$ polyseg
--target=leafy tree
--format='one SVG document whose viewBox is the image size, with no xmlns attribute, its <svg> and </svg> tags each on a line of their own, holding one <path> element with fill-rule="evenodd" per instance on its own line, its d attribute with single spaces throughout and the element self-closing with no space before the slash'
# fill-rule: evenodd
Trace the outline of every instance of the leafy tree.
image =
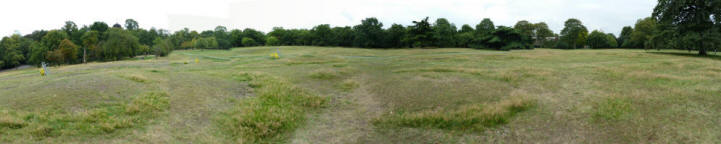
<svg viewBox="0 0 721 144">
<path fill-rule="evenodd" d="M 530 43 L 528 41 L 524 40 L 523 36 L 519 31 L 509 27 L 503 26 L 499 26 L 492 34 L 491 38 L 487 41 L 487 45 L 491 48 L 493 48 L 499 50 L 523 49 L 531 48 L 530 47 Z"/>
<path fill-rule="evenodd" d="M 587 33 L 587 30 L 580 20 L 571 18 L 566 21 L 564 25 L 566 25 L 565 26 L 561 33 L 561 40 L 563 44 L 564 42 L 566 46 L 570 46 L 567 48 L 571 48 L 573 49 L 578 48 L 579 44 L 582 46 L 585 41 Z"/>
<path fill-rule="evenodd" d="M 521 35 L 521 36 L 524 42 L 532 42 L 533 40 L 536 36 L 536 28 L 535 24 L 529 22 L 525 20 L 523 20 L 516 23 L 513 28 L 522 34 Z"/>
<path fill-rule="evenodd" d="M 683 36 L 684 42 L 689 42 L 687 46 L 698 50 L 700 55 L 707 55 L 707 46 L 712 45 L 718 45 L 719 41 L 714 37 L 719 33 L 717 29 L 714 29 L 714 25 L 721 23 L 721 1 L 717 0 L 658 0 L 658 3 L 653 12 L 653 18 L 663 25 L 667 25 L 674 28 L 677 33 Z"/>
<path fill-rule="evenodd" d="M 247 37 L 244 37 L 242 40 L 242 45 L 245 46 L 255 46 L 257 45 L 255 40 L 251 38 Z"/>
<path fill-rule="evenodd" d="M 388 34 L 386 41 L 386 42 L 389 47 L 398 48 L 406 47 L 407 46 L 404 42 L 403 40 L 407 35 L 407 31 L 405 27 L 399 24 L 392 24 L 390 28 L 389 29 L 388 28 L 386 33 Z"/>
<path fill-rule="evenodd" d="M 622 31 L 617 41 L 621 46 L 619 47 L 626 48 L 630 48 L 631 46 L 630 42 L 631 36 L 634 30 L 633 29 L 631 26 L 627 26 L 623 27 Z"/>
<path fill-rule="evenodd" d="M 138 38 L 134 36 L 127 31 L 117 28 L 113 28 L 107 31 L 107 40 L 103 42 L 102 46 L 103 58 L 106 60 L 119 60 L 123 58 L 130 57 L 134 57 L 137 52 L 139 45 Z"/>
<path fill-rule="evenodd" d="M 85 33 L 82 37 L 82 41 L 84 46 L 83 49 L 83 63 L 87 62 L 88 52 L 89 50 L 89 55 L 93 57 L 93 59 L 99 59 L 101 56 L 102 52 L 100 48 L 99 47 L 100 37 L 100 33 L 97 31 L 92 30 Z"/>
<path fill-rule="evenodd" d="M 85 31 L 81 31 L 73 21 L 66 21 L 64 26 L 61 29 L 61 30 L 66 32 L 66 33 L 69 37 L 69 39 L 75 43 L 80 43 L 81 41 L 81 37 L 84 32 Z"/>
<path fill-rule="evenodd" d="M 593 30 L 588 36 L 588 43 L 590 47 L 595 49 L 602 48 L 608 48 L 612 46 L 608 43 L 610 43 L 607 38 L 608 35 L 600 31 L 597 30 Z"/>
<path fill-rule="evenodd" d="M 153 42 L 154 44 L 152 48 L 152 50 L 154 54 L 156 57 L 162 57 L 166 56 L 172 52 L 174 46 L 173 46 L 171 41 L 166 39 L 156 38 Z"/>
<path fill-rule="evenodd" d="M 230 41 L 230 37 L 227 31 L 227 28 L 223 26 L 217 26 L 214 30 L 213 35 L 216 41 L 215 43 L 217 43 L 217 48 L 224 49 L 229 49 L 233 46 L 232 45 Z"/>
<path fill-rule="evenodd" d="M 535 25 L 525 20 L 521 20 L 516 23 L 513 28 L 519 31 L 523 36 L 528 37 L 535 37 Z"/>
<path fill-rule="evenodd" d="M 69 64 L 77 63 L 79 61 L 78 56 L 79 49 L 78 46 L 68 39 L 64 39 L 61 43 L 60 42 L 59 49 L 55 51 L 61 51 L 62 55 L 64 61 L 58 61 L 58 63 L 62 63 Z"/>
<path fill-rule="evenodd" d="M 239 47 L 243 46 L 242 43 L 243 36 L 243 32 L 242 30 L 234 29 L 230 31 L 230 41 L 233 47 Z"/>
<path fill-rule="evenodd" d="M 495 26 L 493 22 L 488 18 L 484 18 L 480 23 L 476 25 L 475 33 L 474 38 L 470 43 L 469 46 L 475 48 L 485 48 L 490 47 L 488 41 L 492 39 L 493 38 L 493 34 L 495 30 Z"/>
<path fill-rule="evenodd" d="M 656 33 L 656 20 L 650 17 L 649 17 L 642 19 L 638 20 L 632 33 L 630 38 L 631 46 L 635 48 L 646 48 L 645 44 L 647 43 L 650 37 Z"/>
<path fill-rule="evenodd" d="M 493 22 L 488 18 L 484 18 L 477 26 L 476 24 L 476 31 L 478 35 L 479 35 L 489 34 L 496 30 Z"/>
<path fill-rule="evenodd" d="M 120 23 L 115 23 L 112 27 L 112 28 L 116 28 L 121 29 L 123 28 L 122 25 L 118 24 Z"/>
<path fill-rule="evenodd" d="M 383 24 L 373 17 L 367 18 L 361 21 L 361 24 L 353 27 L 355 34 L 354 38 L 353 45 L 357 47 L 370 48 L 377 48 L 382 47 L 382 40 L 384 39 L 384 35 Z"/>
<path fill-rule="evenodd" d="M 433 42 L 433 30 L 429 22 L 428 21 L 428 16 L 420 21 L 413 21 L 414 25 L 409 27 L 408 29 L 409 33 L 409 37 L 407 41 L 414 47 L 425 47 L 430 46 Z"/>
<path fill-rule="evenodd" d="M 549 29 L 547 24 L 544 22 L 540 22 L 536 24 L 535 24 L 534 28 L 535 28 L 536 45 L 540 47 L 543 47 L 547 45 L 546 43 L 548 42 L 547 38 L 552 37 L 555 35 L 553 31 Z"/>
<path fill-rule="evenodd" d="M 59 46 L 62 40 L 67 39 L 69 39 L 69 36 L 63 31 L 57 30 L 54 30 L 50 31 L 42 38 L 41 43 L 45 46 L 49 48 L 49 50 L 54 50 L 59 49 Z"/>
<path fill-rule="evenodd" d="M 609 32 L 606 36 L 606 40 L 609 46 L 609 48 L 614 48 L 618 47 L 618 43 L 616 39 L 616 36 L 614 34 L 610 33 Z"/>
<path fill-rule="evenodd" d="M 280 40 L 278 39 L 274 36 L 269 36 L 266 40 L 266 45 L 269 46 L 279 46 L 280 44 Z"/>
<path fill-rule="evenodd" d="M 47 53 L 49 50 L 50 49 L 39 42 L 35 41 L 34 40 L 30 46 L 30 56 L 28 60 L 29 63 L 37 65 L 41 63 L 42 62 L 46 61 L 46 57 Z"/>
<path fill-rule="evenodd" d="M 312 45 L 323 46 L 328 46 L 331 44 L 332 38 L 332 32 L 329 24 L 322 24 L 312 28 L 310 31 L 312 36 Z"/>
<path fill-rule="evenodd" d="M 332 30 L 334 37 L 333 43 L 337 46 L 343 46 L 347 47 L 352 46 L 354 38 L 354 32 L 352 28 L 348 26 L 344 26 L 346 27 L 334 27 Z"/>
<path fill-rule="evenodd" d="M 451 24 L 447 19 L 443 18 L 438 18 L 440 19 L 437 19 L 433 26 L 432 30 L 433 30 L 432 36 L 434 41 L 434 45 L 440 47 L 452 47 L 456 46 L 455 42 L 455 37 L 457 30 L 456 32 L 457 29 L 454 24 Z"/>
<path fill-rule="evenodd" d="M 109 28 L 109 26 L 104 22 L 95 22 L 90 26 L 90 30 L 94 30 L 99 32 L 101 33 L 105 33 Z M 101 40 L 104 40 L 102 37 Z"/>
<path fill-rule="evenodd" d="M 458 47 L 470 47 L 470 45 L 474 38 L 474 32 L 472 31 L 467 32 L 459 33 L 460 34 L 456 35 L 456 43 Z"/>
<path fill-rule="evenodd" d="M 264 45 L 265 38 L 265 34 L 262 32 L 254 29 L 248 28 L 247 28 L 242 31 L 242 37 L 245 37 L 253 39 L 257 44 L 258 45 Z M 242 40 L 241 41 L 242 43 Z"/>
<path fill-rule="evenodd" d="M 465 24 L 461 26 L 461 30 L 457 32 L 461 33 L 472 32 L 475 30 L 470 26 L 471 25 L 466 24 Z"/>
<path fill-rule="evenodd" d="M 128 30 L 132 30 L 130 31 L 137 30 L 139 29 L 139 25 L 138 22 L 133 19 L 126 19 L 125 22 L 125 28 Z"/>
<path fill-rule="evenodd" d="M 0 68 L 9 68 L 18 66 L 23 63 L 24 63 L 25 59 L 25 57 L 22 52 L 22 40 L 23 38 L 16 34 L 9 37 L 3 37 L 0 41 Z"/>
</svg>

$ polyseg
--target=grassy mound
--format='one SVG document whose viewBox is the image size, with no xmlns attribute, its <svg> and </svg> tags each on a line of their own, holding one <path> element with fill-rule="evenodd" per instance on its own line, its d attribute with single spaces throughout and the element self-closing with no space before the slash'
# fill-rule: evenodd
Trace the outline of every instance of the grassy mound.
<svg viewBox="0 0 721 144">
<path fill-rule="evenodd" d="M 471 105 L 463 106 L 457 109 L 450 110 L 446 109 L 424 111 L 409 113 L 405 113 L 389 114 L 380 118 L 375 120 L 374 123 L 379 126 L 397 126 L 404 127 L 427 128 L 433 128 L 464 131 L 469 130 L 474 131 L 508 123 L 510 118 L 517 114 L 517 113 L 525 111 L 534 105 L 533 101 L 522 99 L 511 99 L 485 105 Z"/>
<path fill-rule="evenodd" d="M 241 73 L 233 76 L 238 80 L 243 81 L 247 81 L 254 90 L 256 97 L 241 100 L 241 103 L 228 112 L 222 113 L 218 120 L 220 127 L 226 131 L 232 138 L 241 143 L 275 143 L 284 140 L 284 133 L 292 131 L 304 122 L 306 113 L 310 111 L 322 107 L 326 102 L 325 98 L 313 95 L 282 80 L 262 74 L 250 73 Z"/>
<path fill-rule="evenodd" d="M 108 104 L 101 107 L 83 111 L 73 112 L 58 111 L 40 112 L 25 112 L 10 110 L 0 110 L 0 120 L 1 140 L 6 141 L 13 139 L 12 137 L 21 137 L 40 138 L 62 136 L 80 136 L 95 135 L 111 133 L 117 130 L 138 126 L 143 124 L 157 115 L 169 108 L 168 94 L 161 92 L 151 92 L 134 97 L 130 103 Z"/>
</svg>

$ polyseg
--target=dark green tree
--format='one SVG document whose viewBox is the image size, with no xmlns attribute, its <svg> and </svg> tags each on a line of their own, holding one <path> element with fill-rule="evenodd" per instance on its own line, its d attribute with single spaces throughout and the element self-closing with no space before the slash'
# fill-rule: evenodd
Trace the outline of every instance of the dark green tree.
<svg viewBox="0 0 721 144">
<path fill-rule="evenodd" d="M 331 45 L 332 37 L 332 32 L 329 24 L 322 24 L 312 28 L 310 31 L 312 36 L 312 45 L 321 46 L 327 46 Z"/>
<path fill-rule="evenodd" d="M 132 30 L 130 31 L 137 30 L 139 29 L 139 25 L 138 22 L 133 19 L 126 19 L 125 22 L 125 28 L 128 30 Z"/>
<path fill-rule="evenodd" d="M 571 18 L 566 21 L 564 25 L 565 26 L 563 30 L 561 32 L 561 42 L 568 46 L 567 48 L 573 49 L 578 48 L 578 45 L 583 46 L 582 42 L 585 42 L 587 31 L 586 27 L 583 25 L 581 21 L 577 19 Z"/>
<path fill-rule="evenodd" d="M 438 47 L 455 47 L 456 43 L 455 36 L 457 32 L 457 27 L 453 24 L 450 23 L 447 19 L 443 18 L 438 18 L 440 19 L 437 19 L 432 28 L 433 32 L 432 34 L 434 42 L 434 45 Z"/>
<path fill-rule="evenodd" d="M 353 27 L 355 34 L 354 38 L 353 45 L 357 47 L 368 48 L 378 48 L 382 47 L 382 41 L 385 35 L 382 28 L 383 24 L 373 17 L 367 18 L 360 22 L 362 23 Z"/>
<path fill-rule="evenodd" d="M 390 28 L 388 29 L 387 30 L 387 37 L 386 42 L 388 47 L 396 48 L 400 48 L 407 47 L 403 40 L 407 35 L 407 31 L 405 27 L 399 24 L 392 24 Z"/>
<path fill-rule="evenodd" d="M 407 42 L 413 47 L 426 47 L 430 46 L 433 42 L 433 30 L 430 23 L 428 21 L 428 16 L 420 21 L 413 21 L 414 25 L 409 27 L 408 30 L 409 31 L 408 36 Z"/>
<path fill-rule="evenodd" d="M 645 44 L 646 44 L 653 34 L 654 35 L 656 32 L 656 20 L 650 17 L 646 17 L 648 18 L 641 19 L 636 22 L 634 30 L 631 35 L 630 39 L 631 47 L 636 48 L 647 48 Z"/>
<path fill-rule="evenodd" d="M 719 31 L 713 28 L 721 22 L 721 1 L 717 0 L 658 0 L 658 3 L 653 12 L 653 18 L 663 25 L 667 25 L 674 28 L 676 32 L 684 37 L 684 42 L 687 42 L 687 46 L 691 48 L 699 51 L 699 55 L 707 55 L 708 45 L 717 45 L 718 40 L 713 40 Z"/>
<path fill-rule="evenodd" d="M 607 48 L 611 47 L 607 38 L 608 35 L 600 31 L 597 30 L 593 30 L 588 36 L 587 42 L 590 47 L 595 49 L 602 48 Z"/>
<path fill-rule="evenodd" d="M 627 26 L 623 27 L 622 31 L 617 41 L 620 45 L 620 47 L 625 48 L 630 48 L 631 46 L 630 42 L 631 36 L 634 30 L 633 29 L 631 26 Z"/>
</svg>

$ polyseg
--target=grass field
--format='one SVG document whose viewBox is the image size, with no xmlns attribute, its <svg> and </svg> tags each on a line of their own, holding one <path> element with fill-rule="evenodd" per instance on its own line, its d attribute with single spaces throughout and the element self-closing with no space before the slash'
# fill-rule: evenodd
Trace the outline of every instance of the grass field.
<svg viewBox="0 0 721 144">
<path fill-rule="evenodd" d="M 0 72 L 0 143 L 721 143 L 721 60 L 720 56 L 696 57 L 683 51 L 603 50 L 564 50 L 544 49 L 509 51 L 494 51 L 467 49 L 408 49 L 384 50 L 320 47 L 280 47 L 280 59 L 273 59 L 268 55 L 276 50 L 270 46 L 221 50 L 194 50 L 174 51 L 170 56 L 157 59 L 142 59 L 52 67 L 50 76 L 40 77 L 37 69 L 12 70 Z"/>
</svg>

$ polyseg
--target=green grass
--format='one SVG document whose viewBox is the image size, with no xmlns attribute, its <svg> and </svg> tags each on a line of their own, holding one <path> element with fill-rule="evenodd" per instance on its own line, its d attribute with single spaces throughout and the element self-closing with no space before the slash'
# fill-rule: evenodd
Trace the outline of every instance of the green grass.
<svg viewBox="0 0 721 144">
<path fill-rule="evenodd" d="M 218 119 L 220 127 L 239 143 L 273 143 L 282 142 L 284 137 L 283 134 L 293 130 L 303 123 L 307 112 L 321 107 L 326 103 L 326 99 L 313 95 L 286 82 L 263 74 L 247 73 L 241 73 L 233 76 L 238 80 L 248 82 L 255 90 L 256 97 L 246 99 L 228 112 L 224 112 Z"/>
<path fill-rule="evenodd" d="M 49 76 L 41 77 L 36 69 L 13 70 L 0 72 L 0 143 L 721 143 L 721 138 L 721 61 L 717 56 L 699 57 L 683 51 L 666 50 L 661 52 L 613 49 L 597 50 L 566 50 L 544 49 L 509 51 L 492 51 L 456 48 L 438 49 L 372 49 L 283 46 L 279 59 L 270 59 L 269 54 L 276 51 L 276 47 L 255 47 L 226 50 L 179 50 L 167 57 L 51 67 Z"/>
</svg>

